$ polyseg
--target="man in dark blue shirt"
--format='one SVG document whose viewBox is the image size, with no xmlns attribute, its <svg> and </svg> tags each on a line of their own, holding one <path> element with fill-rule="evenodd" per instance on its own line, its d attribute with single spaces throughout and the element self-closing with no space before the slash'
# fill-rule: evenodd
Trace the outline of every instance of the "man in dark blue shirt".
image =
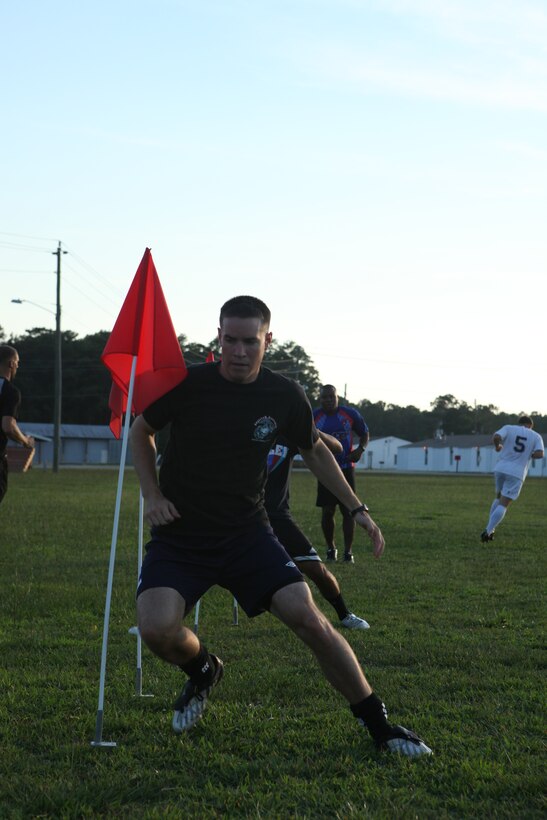
<svg viewBox="0 0 547 820">
<path fill-rule="evenodd" d="M 314 420 L 318 430 L 330 434 L 340 441 L 343 448 L 342 452 L 335 457 L 349 486 L 355 491 L 355 481 L 354 474 L 355 462 L 361 458 L 369 439 L 369 430 L 362 416 L 353 408 L 339 404 L 336 388 L 331 384 L 322 385 L 320 396 L 321 407 L 314 410 Z M 316 506 L 323 508 L 321 522 L 327 546 L 327 561 L 337 561 L 337 551 L 335 543 L 335 511 L 338 506 L 341 512 L 344 543 L 344 562 L 354 563 L 352 549 L 354 537 L 355 524 L 349 510 L 329 489 L 320 482 L 318 484 Z M 355 433 L 360 438 L 357 447 L 353 448 L 353 437 Z"/>
</svg>

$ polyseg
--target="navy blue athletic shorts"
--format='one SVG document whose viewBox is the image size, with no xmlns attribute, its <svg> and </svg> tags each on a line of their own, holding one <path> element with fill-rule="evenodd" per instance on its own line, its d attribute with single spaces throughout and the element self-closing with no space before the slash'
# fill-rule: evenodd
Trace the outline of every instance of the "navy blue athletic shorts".
<svg viewBox="0 0 547 820">
<path fill-rule="evenodd" d="M 325 486 L 318 482 L 317 487 L 317 492 L 316 507 L 334 507 L 338 506 L 343 516 L 346 517 L 350 517 L 350 512 Z M 355 469 L 352 467 L 342 469 L 342 472 L 347 482 L 352 489 L 355 490 Z"/>
<path fill-rule="evenodd" d="M 298 562 L 309 561 L 322 562 L 320 557 L 307 537 L 290 516 L 270 517 L 270 522 L 275 535 L 292 559 Z"/>
<path fill-rule="evenodd" d="M 137 591 L 137 596 L 149 588 L 168 587 L 177 590 L 186 601 L 186 614 L 195 604 L 212 586 L 217 585 L 229 590 L 249 617 L 254 617 L 269 609 L 272 596 L 278 590 L 292 583 L 304 581 L 302 574 L 274 535 L 271 527 L 261 524 L 227 538 L 183 536 L 179 537 L 155 535 L 146 547 L 146 555 L 142 565 Z"/>
</svg>

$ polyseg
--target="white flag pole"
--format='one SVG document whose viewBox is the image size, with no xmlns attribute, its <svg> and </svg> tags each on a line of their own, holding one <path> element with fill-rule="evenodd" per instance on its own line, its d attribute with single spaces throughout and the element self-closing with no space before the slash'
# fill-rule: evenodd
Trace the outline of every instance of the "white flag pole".
<svg viewBox="0 0 547 820">
<path fill-rule="evenodd" d="M 136 635 L 137 639 L 136 662 L 135 692 L 136 696 L 143 697 L 154 697 L 154 694 L 143 694 L 142 689 L 142 641 L 140 633 L 137 626 L 130 628 L 129 632 Z M 139 521 L 138 544 L 138 577 L 137 582 L 139 581 L 143 558 L 144 512 L 144 500 L 142 494 L 142 490 L 139 493 Z"/>
<path fill-rule="evenodd" d="M 104 696 L 109 622 L 114 569 L 123 483 L 124 471 L 127 451 L 133 393 L 137 362 L 137 356 L 133 356 L 128 392 L 127 407 L 123 436 L 113 527 L 104 618 L 99 690 L 98 705 L 96 720 L 95 737 L 91 744 L 92 746 L 109 747 L 116 747 L 116 742 L 107 742 L 102 740 L 102 733 L 104 706 Z"/>
<path fill-rule="evenodd" d="M 143 541 L 144 519 L 144 501 L 142 491 L 139 491 L 139 516 L 138 539 L 138 575 L 137 582 L 140 578 L 140 572 L 142 564 L 143 554 Z M 140 633 L 137 629 L 136 671 L 135 686 L 135 694 L 142 697 L 142 642 Z"/>
</svg>

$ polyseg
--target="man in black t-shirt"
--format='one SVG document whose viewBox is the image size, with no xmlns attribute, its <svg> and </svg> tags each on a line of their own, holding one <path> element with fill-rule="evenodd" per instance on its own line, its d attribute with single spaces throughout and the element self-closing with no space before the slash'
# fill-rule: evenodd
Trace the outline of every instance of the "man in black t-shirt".
<svg viewBox="0 0 547 820">
<path fill-rule="evenodd" d="M 7 445 L 8 439 L 21 443 L 26 449 L 34 450 L 34 438 L 26 435 L 18 428 L 17 420 L 21 399 L 20 391 L 12 383 L 19 366 L 19 357 L 16 349 L 7 345 L 0 345 L 0 503 L 6 494 L 8 484 Z"/>
<path fill-rule="evenodd" d="M 377 747 L 412 757 L 432 752 L 413 732 L 388 723 L 384 705 L 373 692 L 350 646 L 316 607 L 304 578 L 272 532 L 263 504 L 269 450 L 278 435 L 285 435 L 300 451 L 310 470 L 351 510 L 355 520 L 372 539 L 374 556 L 379 557 L 385 548 L 383 536 L 345 480 L 332 455 L 319 438 L 305 394 L 298 384 L 261 366 L 272 336 L 269 330 L 270 313 L 266 305 L 255 297 L 243 296 L 229 300 L 221 309 L 219 333 L 222 361 L 191 367 L 185 380 L 146 409 L 133 423 L 131 435 L 133 460 L 140 480 L 147 522 L 153 526 L 137 589 L 137 609 L 140 634 L 150 649 L 162 659 L 180 667 L 190 677 L 175 704 L 173 728 L 177 733 L 190 729 L 202 716 L 210 691 L 220 680 L 224 669 L 221 660 L 206 649 L 195 634 L 181 623 L 185 615 L 211 586 L 217 584 L 231 591 L 249 617 L 268 611 L 288 626 L 311 649 L 328 681 L 346 698 L 355 717 L 368 728 Z M 157 480 L 155 433 L 170 422 L 170 436 Z"/>
<path fill-rule="evenodd" d="M 357 616 L 349 610 L 341 593 L 339 584 L 333 573 L 328 570 L 310 541 L 294 520 L 291 514 L 289 503 L 290 491 L 290 479 L 293 461 L 298 452 L 297 448 L 292 447 L 286 439 L 279 437 L 268 455 L 268 478 L 265 489 L 265 508 L 275 535 L 302 572 L 314 582 L 324 598 L 334 609 L 339 619 L 340 625 L 346 628 L 360 630 L 369 628 L 367 621 Z M 343 452 L 343 445 L 334 437 L 318 431 L 322 440 L 335 456 Z"/>
</svg>

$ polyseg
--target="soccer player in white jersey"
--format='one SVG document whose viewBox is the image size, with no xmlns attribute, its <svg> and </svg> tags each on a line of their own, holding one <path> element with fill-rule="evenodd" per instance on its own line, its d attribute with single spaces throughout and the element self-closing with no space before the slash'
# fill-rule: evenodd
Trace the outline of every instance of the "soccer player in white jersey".
<svg viewBox="0 0 547 820">
<path fill-rule="evenodd" d="M 501 453 L 494 470 L 496 497 L 491 506 L 489 519 L 486 528 L 481 534 L 481 542 L 493 541 L 495 528 L 500 524 L 506 513 L 510 502 L 518 498 L 528 471 L 531 459 L 544 458 L 544 443 L 542 437 L 533 430 L 533 420 L 527 416 L 521 416 L 517 425 L 505 425 L 494 433 L 492 440 L 496 451 Z"/>
</svg>

